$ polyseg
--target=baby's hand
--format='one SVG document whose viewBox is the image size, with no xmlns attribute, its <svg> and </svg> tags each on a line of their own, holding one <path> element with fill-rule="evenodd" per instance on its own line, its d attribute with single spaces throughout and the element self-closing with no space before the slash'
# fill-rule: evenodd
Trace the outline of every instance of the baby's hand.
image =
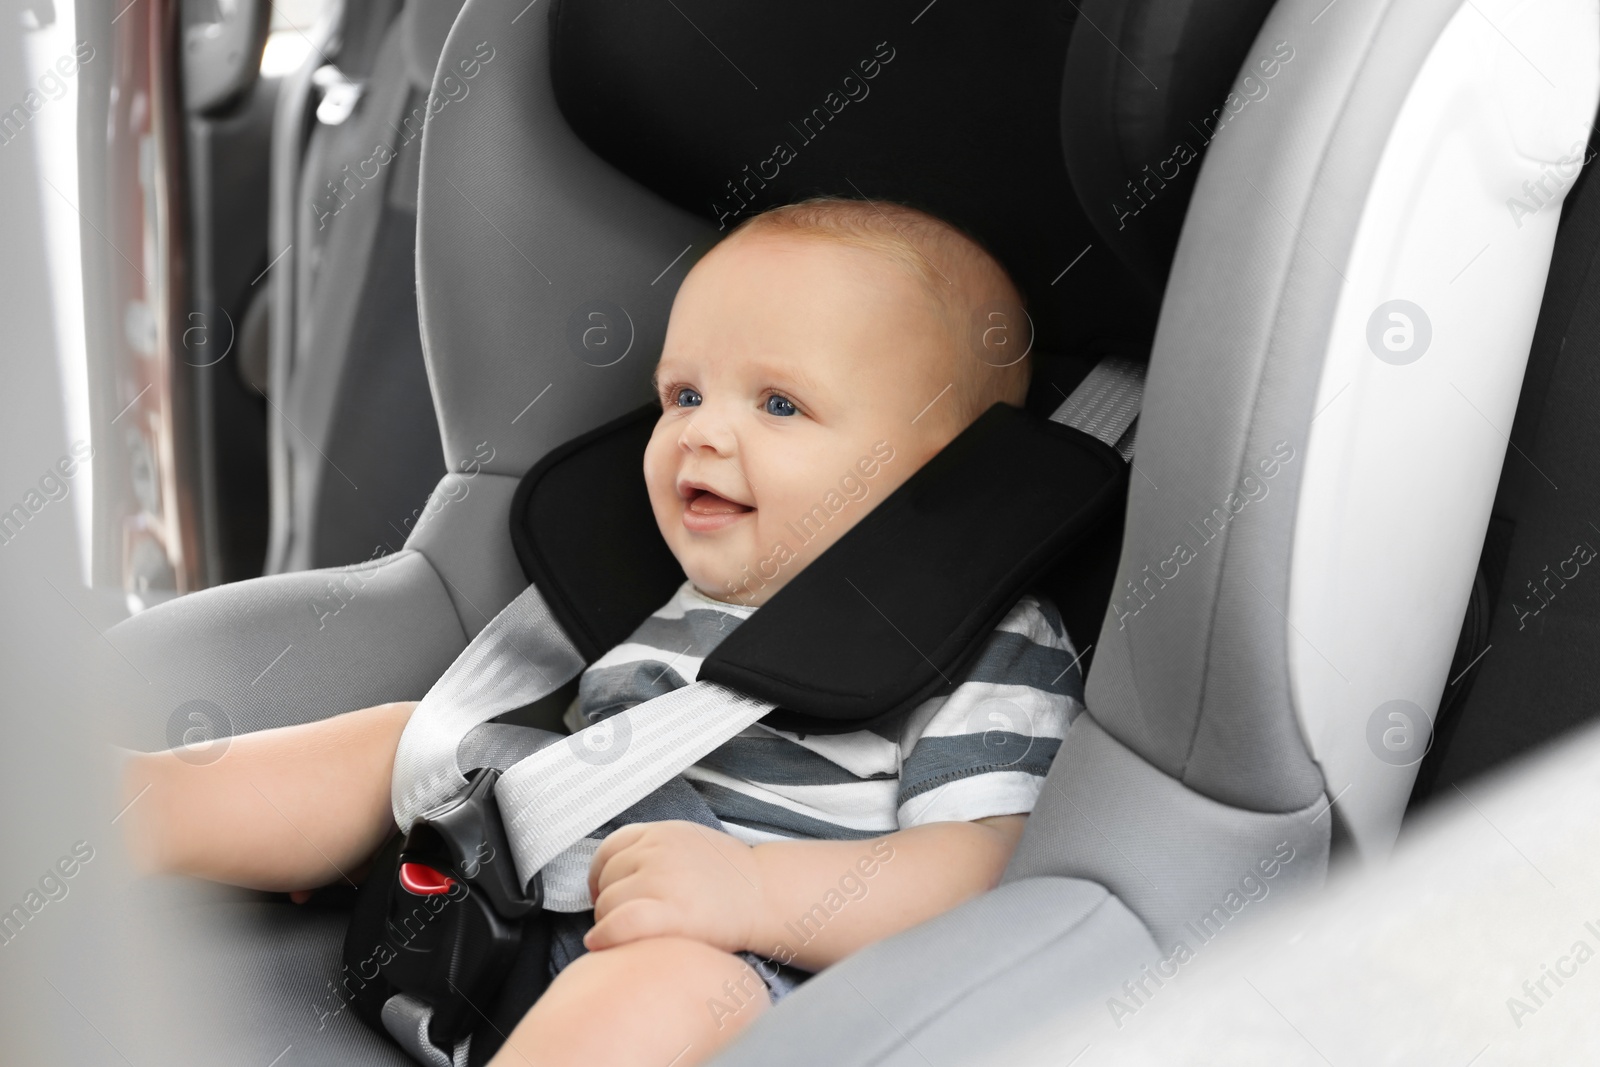
<svg viewBox="0 0 1600 1067">
<path fill-rule="evenodd" d="M 600 846 L 589 872 L 589 890 L 595 902 L 596 924 L 583 939 L 586 948 L 595 951 L 655 936 L 684 936 L 730 952 L 747 949 L 756 930 L 763 928 L 767 905 L 752 847 L 725 833 L 690 822 L 675 820 L 626 825 L 608 836 Z"/>
</svg>

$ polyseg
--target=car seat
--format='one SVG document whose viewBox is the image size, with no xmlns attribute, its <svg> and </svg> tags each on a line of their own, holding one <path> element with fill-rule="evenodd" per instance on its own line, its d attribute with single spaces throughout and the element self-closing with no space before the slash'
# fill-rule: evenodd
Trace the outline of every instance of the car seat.
<svg viewBox="0 0 1600 1067">
<path fill-rule="evenodd" d="M 1505 198 L 1567 158 L 1595 112 L 1596 12 L 1587 0 L 1522 7 L 1443 0 L 1355 0 L 1265 3 L 1102 3 L 980 11 L 919 3 L 872 10 L 810 5 L 779 40 L 765 40 L 744 12 L 469 0 L 452 28 L 435 81 L 484 43 L 495 55 L 467 102 L 430 116 L 421 165 L 417 253 L 421 334 L 450 470 L 402 551 L 357 567 L 276 576 L 188 596 L 119 625 L 111 639 L 175 698 L 211 700 L 225 730 L 253 730 L 421 694 L 487 620 L 527 584 L 505 529 L 518 476 L 553 448 L 643 402 L 674 285 L 725 223 L 763 205 L 818 191 L 909 199 L 969 227 L 1012 268 L 1033 306 L 1040 357 L 1035 403 L 1050 408 L 1100 356 L 1153 343 L 1113 598 L 1101 589 L 1073 636 L 1093 659 L 1085 699 L 1000 888 L 827 969 L 761 1020 L 716 1062 L 959 1063 L 977 1056 L 996 1027 L 1016 1027 L 1133 977 L 1275 855 L 1275 889 L 1320 884 L 1332 846 L 1353 858 L 1382 856 L 1395 836 L 1416 769 L 1367 739 L 1392 700 L 1430 712 L 1444 687 L 1475 570 L 1555 233 L 1560 188 L 1549 188 L 1509 236 Z M 248 1010 L 311 1062 L 403 1062 L 340 1015 L 304 1018 L 337 965 L 332 922 L 261 902 L 237 905 L 232 965 L 277 967 Z M 1050 590 L 1076 612 L 1091 595 L 1065 575 Z M 1169 275 L 1162 270 L 1163 219 L 1182 219 Z M 144 741 L 158 745 L 169 707 L 150 706 Z M 802 142 L 773 178 L 773 138 Z"/>
<path fill-rule="evenodd" d="M 335 7 L 326 26 L 309 30 L 317 39 L 303 68 L 289 78 L 275 117 L 273 196 L 270 222 L 274 263 L 269 371 L 270 529 L 266 573 L 359 562 L 401 547 L 444 469 L 417 329 L 414 262 L 417 173 L 434 67 L 461 0 L 355 0 Z"/>
</svg>

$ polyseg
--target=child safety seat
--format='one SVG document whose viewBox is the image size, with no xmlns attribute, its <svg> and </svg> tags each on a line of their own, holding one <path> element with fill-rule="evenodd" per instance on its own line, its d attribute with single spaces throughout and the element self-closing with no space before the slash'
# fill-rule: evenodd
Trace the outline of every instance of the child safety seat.
<svg viewBox="0 0 1600 1067">
<path fill-rule="evenodd" d="M 1592 0 L 1338 0 L 1094 0 L 1058 5 L 810 4 L 784 13 L 776 35 L 741 8 L 468 0 L 449 35 L 436 77 L 485 40 L 497 50 L 469 100 L 429 116 L 421 163 L 417 262 L 422 339 L 450 473 L 403 551 L 360 567 L 280 575 L 188 596 L 129 620 L 110 635 L 171 703 L 149 705 L 146 745 L 160 746 L 174 705 L 206 699 L 226 732 L 260 729 L 428 692 L 469 644 L 538 577 L 505 531 L 524 475 L 561 448 L 643 404 L 676 282 L 725 227 L 761 207 L 821 192 L 905 200 L 965 226 L 1006 262 L 1031 302 L 1038 370 L 1025 424 L 1033 434 L 1105 356 L 1149 357 L 1109 605 L 1080 560 L 1040 571 L 1034 585 L 1055 598 L 1089 667 L 1085 712 L 1074 720 L 1000 888 L 824 970 L 748 1029 L 718 1065 L 981 1061 L 996 1041 L 1140 975 L 1272 856 L 1275 892 L 1320 884 L 1334 846 L 1352 859 L 1383 856 L 1394 839 L 1417 766 L 1387 742 L 1391 711 L 1424 728 L 1448 679 L 1550 255 L 1567 166 L 1600 97 L 1600 38 Z M 297 1062 L 401 1063 L 333 998 L 307 1021 L 303 989 L 337 984 L 343 925 L 264 904 L 227 933 L 263 971 L 262 993 L 224 1023 L 234 1053 L 245 1032 L 265 1032 L 263 1063 L 294 1039 Z M 552 563 L 571 589 L 534 584 L 554 620 L 540 646 L 580 660 L 655 605 L 608 605 L 592 584 L 603 568 Z M 631 568 L 625 524 L 597 523 L 575 551 Z M 801 712 L 805 695 L 753 689 L 734 647 L 716 684 Z M 561 688 L 507 719 L 548 724 L 573 691 Z M 952 627 L 978 629 L 988 601 L 963 607 Z"/>
</svg>

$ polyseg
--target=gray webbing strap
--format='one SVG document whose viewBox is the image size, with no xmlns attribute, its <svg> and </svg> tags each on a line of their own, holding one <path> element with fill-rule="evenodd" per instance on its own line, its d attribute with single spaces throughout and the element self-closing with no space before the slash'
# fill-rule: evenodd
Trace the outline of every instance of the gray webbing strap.
<svg viewBox="0 0 1600 1067">
<path fill-rule="evenodd" d="M 497 787 L 497 796 L 519 876 L 525 883 L 544 868 L 545 908 L 555 911 L 575 911 L 593 907 L 587 891 L 587 865 L 580 871 L 546 867 L 594 829 L 639 800 L 768 713 L 776 706 L 713 683 L 697 681 L 610 717 L 532 755 L 505 772 Z"/>
<path fill-rule="evenodd" d="M 542 872 L 543 907 L 552 912 L 576 912 L 586 910 L 595 906 L 588 892 L 588 874 L 602 841 L 584 835 L 544 866 Z"/>
<path fill-rule="evenodd" d="M 697 682 L 605 719 L 516 763 L 504 773 L 495 790 L 516 867 L 524 885 L 544 869 L 544 906 L 551 911 L 581 911 L 593 906 L 587 890 L 588 866 L 596 848 L 587 835 L 766 714 L 775 707 L 711 683 Z M 555 690 L 580 671 L 584 662 L 553 618 L 536 586 L 530 586 L 485 627 L 431 688 L 413 713 L 397 749 L 390 796 L 398 827 L 407 831 L 418 817 L 459 795 L 467 783 L 456 758 L 460 742 L 471 730 L 495 716 L 527 705 Z"/>
<path fill-rule="evenodd" d="M 1051 421 L 1066 424 L 1089 434 L 1117 450 L 1125 460 L 1131 460 L 1144 384 L 1145 365 L 1123 357 L 1109 357 L 1100 361 L 1051 417 Z"/>
<path fill-rule="evenodd" d="M 553 617 L 536 586 L 530 585 L 485 627 L 433 685 L 413 713 L 397 747 L 391 789 L 391 802 L 398 827 L 408 831 L 416 818 L 460 794 L 467 781 L 457 764 L 457 747 L 469 731 L 497 715 L 526 706 L 558 689 L 583 669 L 584 661 Z"/>
<path fill-rule="evenodd" d="M 447 1052 L 434 1045 L 429 1035 L 429 1030 L 433 1009 L 421 1001 L 406 994 L 396 994 L 388 999 L 381 1010 L 381 1021 L 388 1032 L 414 1060 L 429 1067 L 467 1067 L 470 1049 L 470 1035 L 460 1041 L 456 1048 Z"/>
</svg>

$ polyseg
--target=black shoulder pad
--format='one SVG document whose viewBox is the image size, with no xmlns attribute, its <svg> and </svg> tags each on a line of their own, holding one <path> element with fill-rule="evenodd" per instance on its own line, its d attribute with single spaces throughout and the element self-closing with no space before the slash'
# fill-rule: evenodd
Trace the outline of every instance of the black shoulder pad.
<svg viewBox="0 0 1600 1067">
<path fill-rule="evenodd" d="M 556 448 L 525 474 L 514 497 L 511 518 L 512 542 L 527 578 L 539 587 L 555 618 L 587 662 L 592 662 L 627 638 L 674 594 L 686 577 L 659 532 L 644 480 L 642 465 L 644 450 L 661 412 L 657 404 L 648 404 Z"/>
<path fill-rule="evenodd" d="M 1038 578 L 1086 535 L 1122 493 L 1128 467 L 1109 446 L 1086 434 L 998 402 L 793 578 L 706 657 L 697 676 L 780 705 L 762 721 L 777 729 L 825 734 L 881 725 L 952 685 L 982 647 L 983 639 Z"/>
</svg>

